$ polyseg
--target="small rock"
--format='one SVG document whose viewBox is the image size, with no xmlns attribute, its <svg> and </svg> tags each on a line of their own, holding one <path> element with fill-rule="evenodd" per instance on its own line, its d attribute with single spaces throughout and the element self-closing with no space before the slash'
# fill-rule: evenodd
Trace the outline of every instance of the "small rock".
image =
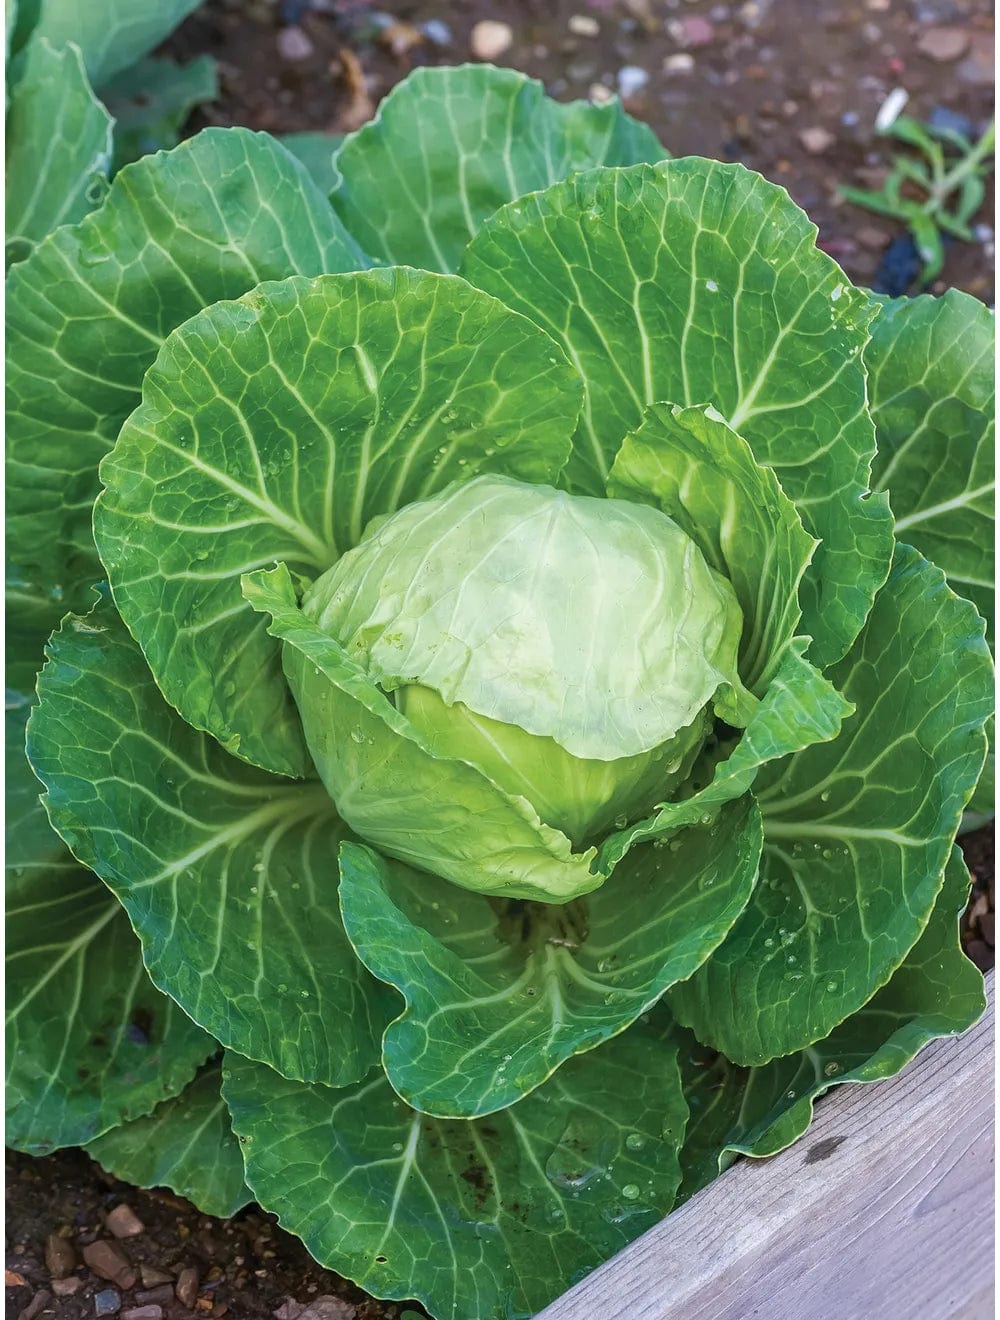
<svg viewBox="0 0 1000 1320">
<path fill-rule="evenodd" d="M 34 1320 L 46 1307 L 53 1295 L 48 1290 L 43 1289 L 36 1293 L 29 1303 L 18 1312 L 17 1320 Z"/>
<path fill-rule="evenodd" d="M 9 1269 L 5 1269 L 5 1287 L 17 1287 L 26 1286 L 26 1279 L 19 1273 Z"/>
<path fill-rule="evenodd" d="M 351 1303 L 330 1295 L 324 1294 L 310 1301 L 304 1310 L 300 1312 L 296 1320 L 353 1320 L 357 1313 L 357 1307 Z"/>
<path fill-rule="evenodd" d="M 136 1283 L 137 1274 L 124 1252 L 116 1243 L 108 1240 L 99 1240 L 84 1247 L 82 1252 L 84 1260 L 93 1273 L 125 1289 L 132 1287 Z"/>
<path fill-rule="evenodd" d="M 496 20 L 482 20 L 474 25 L 470 35 L 470 47 L 472 55 L 479 60 L 489 62 L 498 58 L 509 50 L 513 42 L 513 33 L 509 24 Z"/>
<path fill-rule="evenodd" d="M 871 225 L 863 225 L 856 232 L 856 236 L 860 245 L 871 250 L 880 251 L 885 248 L 891 237 L 887 231 L 877 226 Z"/>
<path fill-rule="evenodd" d="M 305 1309 L 304 1304 L 298 1302 L 293 1299 L 288 1298 L 282 1305 L 273 1312 L 275 1320 L 298 1320 L 303 1310 Z"/>
<path fill-rule="evenodd" d="M 291 26 L 280 30 L 277 37 L 277 46 L 279 54 L 286 60 L 294 62 L 308 59 L 314 52 L 314 46 L 312 40 L 301 27 Z"/>
<path fill-rule="evenodd" d="M 136 1292 L 135 1297 L 136 1304 L 149 1305 L 153 1304 L 170 1306 L 175 1296 L 175 1291 L 171 1283 L 164 1283 L 153 1288 Z"/>
<path fill-rule="evenodd" d="M 637 65 L 628 65 L 619 69 L 617 76 L 618 87 L 620 95 L 624 101 L 636 95 L 646 87 L 650 79 L 649 72 Z"/>
<path fill-rule="evenodd" d="M 94 1297 L 95 1316 L 99 1317 L 117 1314 L 120 1309 L 121 1301 L 119 1293 L 113 1289 L 106 1289 L 97 1293 Z"/>
<path fill-rule="evenodd" d="M 975 35 L 972 39 L 970 55 L 957 66 L 956 75 L 970 84 L 988 86 L 992 85 L 994 78 L 994 59 L 992 39 L 985 33 Z"/>
<path fill-rule="evenodd" d="M 176 1295 L 179 1302 L 190 1309 L 195 1306 L 199 1283 L 198 1273 L 193 1267 L 188 1267 L 181 1270 L 176 1283 Z"/>
<path fill-rule="evenodd" d="M 139 1265 L 141 1280 L 144 1287 L 150 1288 L 159 1284 L 173 1283 L 173 1275 L 168 1272 L 147 1264 L 143 1263 Z"/>
<path fill-rule="evenodd" d="M 928 126 L 933 129 L 958 132 L 970 139 L 975 138 L 975 126 L 968 116 L 944 106 L 934 106 L 927 117 Z"/>
<path fill-rule="evenodd" d="M 53 1279 L 51 1285 L 53 1293 L 57 1296 L 69 1296 L 73 1295 L 85 1286 L 84 1280 L 75 1275 L 64 1278 Z"/>
<path fill-rule="evenodd" d="M 162 1320 L 163 1314 L 162 1306 L 155 1304 L 151 1304 L 127 1309 L 121 1313 L 121 1320 Z"/>
<path fill-rule="evenodd" d="M 597 20 L 589 15 L 575 14 L 568 19 L 568 29 L 573 35 L 591 38 L 597 37 L 600 32 L 600 26 Z"/>
<path fill-rule="evenodd" d="M 799 139 L 805 149 L 809 154 L 818 155 L 826 151 L 835 142 L 835 134 L 820 126 L 806 127 L 798 132 Z"/>
<path fill-rule="evenodd" d="M 588 90 L 588 99 L 595 104 L 606 104 L 614 99 L 614 92 L 604 84 L 600 83 L 593 83 Z"/>
<path fill-rule="evenodd" d="M 916 46 L 921 53 L 938 62 L 950 62 L 962 56 L 969 46 L 970 34 L 961 28 L 941 27 L 927 29 L 921 36 Z"/>
<path fill-rule="evenodd" d="M 145 1226 L 130 1206 L 124 1202 L 115 1207 L 106 1217 L 106 1225 L 115 1238 L 121 1239 L 140 1235 L 145 1232 Z"/>
<path fill-rule="evenodd" d="M 665 73 L 687 74 L 693 71 L 695 64 L 693 56 L 686 52 L 679 52 L 668 56 L 664 59 L 663 68 Z"/>
<path fill-rule="evenodd" d="M 693 15 L 684 17 L 677 22 L 676 29 L 672 24 L 670 30 L 680 44 L 686 47 L 698 47 L 708 45 L 714 40 L 715 30 L 711 22 L 702 16 Z"/>
<path fill-rule="evenodd" d="M 437 19 L 430 19 L 420 24 L 420 29 L 428 41 L 432 44 L 439 47 L 448 47 L 452 45 L 454 38 L 450 27 L 444 21 Z"/>
<path fill-rule="evenodd" d="M 56 1233 L 48 1234 L 45 1247 L 45 1256 L 46 1266 L 52 1279 L 62 1279 L 71 1274 L 77 1263 L 76 1253 L 72 1245 L 67 1239 Z"/>
</svg>

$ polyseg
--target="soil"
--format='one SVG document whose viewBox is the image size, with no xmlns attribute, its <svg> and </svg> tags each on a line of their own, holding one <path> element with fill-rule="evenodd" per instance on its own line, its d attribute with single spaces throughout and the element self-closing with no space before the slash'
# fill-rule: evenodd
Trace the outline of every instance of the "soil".
<svg viewBox="0 0 1000 1320">
<path fill-rule="evenodd" d="M 671 152 L 738 160 L 784 184 L 819 226 L 821 244 L 855 281 L 895 293 L 911 291 L 912 257 L 903 226 L 838 200 L 840 185 L 881 186 L 892 147 L 873 133 L 874 114 L 893 88 L 909 92 L 908 114 L 943 117 L 978 134 L 992 111 L 993 7 L 989 0 L 685 0 L 388 0 L 383 12 L 360 0 L 209 0 L 168 42 L 164 51 L 184 60 L 207 51 L 220 61 L 221 97 L 191 119 L 190 131 L 208 124 L 241 124 L 278 133 L 312 130 L 345 132 L 371 116 L 379 99 L 416 64 L 458 63 L 470 58 L 473 26 L 487 18 L 509 27 L 510 48 L 495 60 L 539 77 L 560 100 L 600 94 L 595 87 L 622 91 L 628 110 L 651 124 Z M 137 1320 L 230 1316 L 234 1320 L 387 1320 L 424 1314 L 416 1305 L 373 1301 L 348 1282 L 316 1265 L 299 1242 L 256 1208 L 228 1220 L 210 1219 L 170 1193 L 132 1189 L 109 1177 L 81 1151 L 62 1151 L 41 1160 L 10 1154 L 7 1169 L 7 1320 L 89 1320 L 99 1313 L 97 1295 L 124 1320 L 138 1307 Z M 982 968 L 993 965 L 993 830 L 990 826 L 962 841 L 975 885 L 961 935 L 968 955 Z M 110 1211 L 124 1203 L 138 1216 L 143 1231 L 119 1244 L 144 1277 L 128 1288 L 100 1279 L 80 1260 L 83 1246 L 112 1237 L 105 1222 Z M 978 218 L 975 243 L 952 243 L 937 291 L 952 284 L 992 302 L 993 213 Z M 71 1246 L 75 1284 L 55 1278 L 45 1253 L 50 1233 Z M 175 1287 L 182 1269 L 197 1271 L 194 1295 L 178 1301 Z"/>
</svg>

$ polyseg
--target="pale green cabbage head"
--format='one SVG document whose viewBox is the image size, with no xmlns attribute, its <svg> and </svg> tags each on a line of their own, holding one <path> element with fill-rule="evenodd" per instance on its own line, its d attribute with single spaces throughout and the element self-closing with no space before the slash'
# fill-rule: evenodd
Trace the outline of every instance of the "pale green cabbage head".
<svg viewBox="0 0 1000 1320">
<path fill-rule="evenodd" d="M 713 714 L 742 727 L 755 704 L 737 677 L 736 662 L 743 621 L 733 590 L 707 563 L 692 539 L 668 516 L 648 505 L 586 497 L 497 476 L 482 476 L 375 521 L 363 538 L 305 593 L 302 612 L 340 645 L 404 717 L 403 724 L 437 758 L 471 765 L 507 797 L 524 801 L 542 824 L 564 835 L 575 849 L 586 849 L 610 829 L 638 820 L 677 791 L 710 730 Z M 325 676 L 305 666 L 293 684 L 317 767 L 352 827 L 387 850 L 414 860 L 413 849 L 398 837 L 419 830 L 425 841 L 420 859 L 427 868 L 474 888 L 510 892 L 510 885 L 477 875 L 473 840 L 458 867 L 450 856 L 453 840 L 439 854 L 425 831 L 435 803 L 400 803 L 387 832 L 384 779 L 367 795 L 357 747 L 323 735 Z M 401 726 L 399 720 L 366 745 L 372 763 L 392 757 Z"/>
</svg>

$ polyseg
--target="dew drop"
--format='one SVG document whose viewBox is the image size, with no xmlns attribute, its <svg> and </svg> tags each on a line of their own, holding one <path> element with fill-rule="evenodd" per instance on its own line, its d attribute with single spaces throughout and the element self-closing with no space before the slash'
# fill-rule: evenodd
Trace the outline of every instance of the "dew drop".
<svg viewBox="0 0 1000 1320">
<path fill-rule="evenodd" d="M 831 1061 L 830 1063 L 826 1064 L 823 1071 L 826 1076 L 833 1076 L 841 1071 L 841 1065 L 835 1061 Z"/>
<path fill-rule="evenodd" d="M 634 1200 L 638 1198 L 640 1194 L 640 1188 L 634 1184 L 627 1184 L 622 1189 L 622 1196 L 629 1200 Z"/>
<path fill-rule="evenodd" d="M 638 1151 L 643 1149 L 646 1144 L 646 1139 L 641 1133 L 631 1133 L 626 1137 L 625 1144 L 627 1149 L 631 1151 Z"/>
</svg>

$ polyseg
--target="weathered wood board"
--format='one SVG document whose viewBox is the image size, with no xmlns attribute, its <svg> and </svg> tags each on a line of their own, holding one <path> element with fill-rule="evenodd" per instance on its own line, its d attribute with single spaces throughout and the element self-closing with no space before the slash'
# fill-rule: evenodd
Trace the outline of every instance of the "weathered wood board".
<svg viewBox="0 0 1000 1320">
<path fill-rule="evenodd" d="M 709 1187 L 544 1310 L 535 1320 L 989 1320 L 993 1315 L 993 1254 L 994 984 L 989 976 L 989 1012 L 967 1036 L 932 1042 L 900 1076 L 874 1085 L 837 1087 L 819 1102 L 813 1127 L 798 1144 L 766 1161 L 741 1160 Z"/>
</svg>

